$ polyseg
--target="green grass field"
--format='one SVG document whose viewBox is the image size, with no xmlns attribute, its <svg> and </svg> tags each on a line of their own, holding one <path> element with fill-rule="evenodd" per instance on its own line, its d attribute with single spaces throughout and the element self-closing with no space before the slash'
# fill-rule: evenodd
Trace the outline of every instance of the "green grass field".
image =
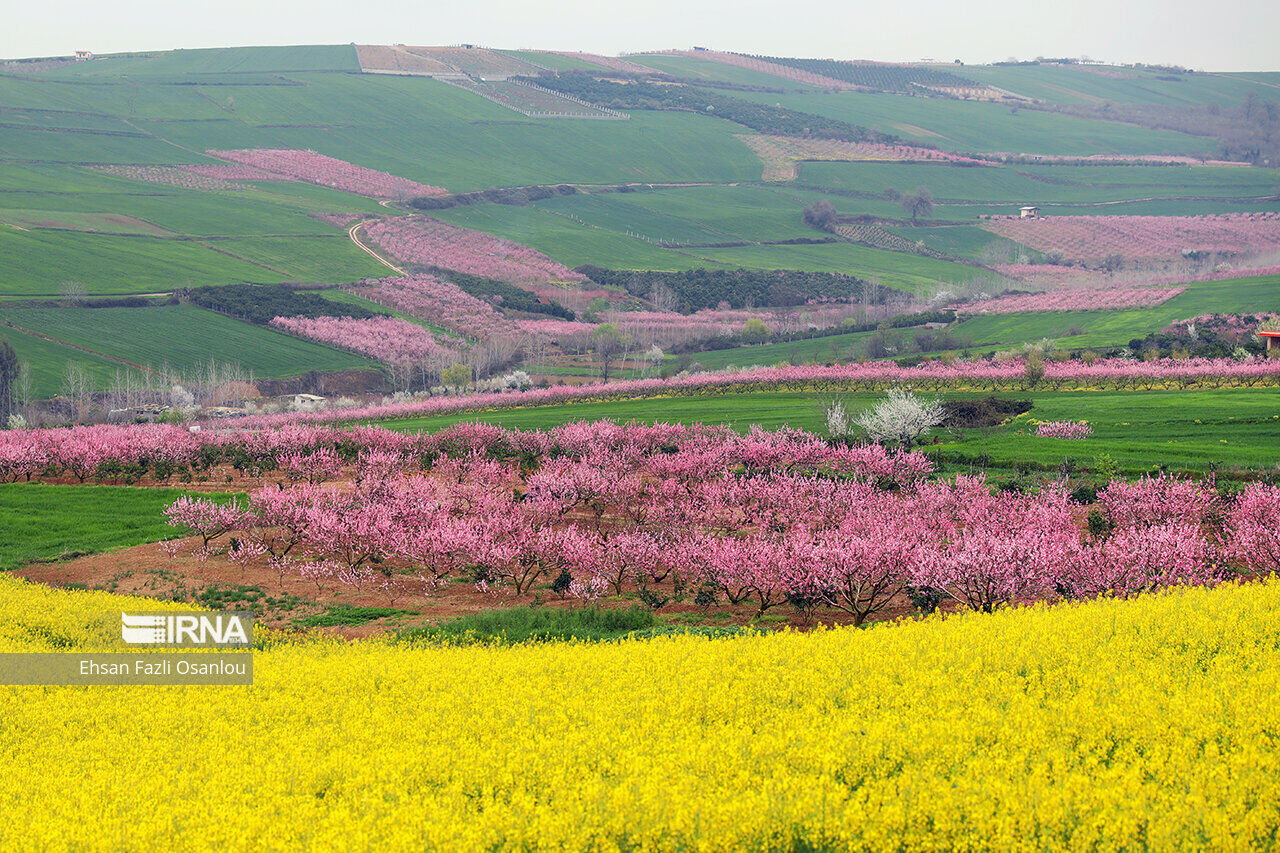
<svg viewBox="0 0 1280 853">
<path fill-rule="evenodd" d="M 1079 392 L 1029 391 L 1002 395 L 1034 400 L 1030 414 L 1005 426 L 979 430 L 937 431 L 941 442 L 925 449 L 978 465 L 984 453 L 988 467 L 1007 470 L 1026 460 L 1050 468 L 1069 458 L 1087 469 L 1101 453 L 1111 455 L 1123 472 L 1132 475 L 1167 466 L 1173 469 L 1271 468 L 1280 464 L 1280 393 L 1275 389 L 1229 389 L 1209 391 Z M 728 424 L 741 431 L 756 423 L 771 430 L 788 425 L 824 434 L 823 404 L 829 394 L 763 392 L 701 397 L 649 399 L 583 403 L 387 421 L 384 425 L 402 431 L 434 431 L 459 421 L 474 420 L 520 429 L 545 429 L 571 421 L 600 419 Z M 1028 420 L 1088 420 L 1096 430 L 1091 438 L 1077 442 L 1031 436 Z M 882 398 L 878 394 L 854 393 L 842 396 L 853 415 Z M 971 397 L 976 395 L 957 394 L 944 397 Z"/>
<path fill-rule="evenodd" d="M 999 276 L 987 270 L 923 256 L 894 252 L 846 243 L 816 245 L 770 246 L 695 250 L 699 256 L 731 265 L 767 269 L 792 269 L 847 273 L 878 282 L 888 287 L 922 295 L 929 295 L 952 284 L 967 282 L 977 278 L 999 280 Z"/>
<path fill-rule="evenodd" d="M 946 70 L 976 81 L 1006 89 L 1020 95 L 1052 103 L 1098 104 L 1109 101 L 1116 103 L 1183 106 L 1213 103 L 1234 104 L 1242 102 L 1250 90 L 1255 91 L 1262 97 L 1280 101 L 1280 91 L 1254 85 L 1242 75 L 1204 74 L 1169 75 L 1164 72 L 1112 67 L 1084 66 L 1046 66 L 966 66 L 957 68 L 946 65 Z"/>
<path fill-rule="evenodd" d="M 108 387 L 118 373 L 129 371 L 128 367 L 112 360 L 37 337 L 4 325 L 0 325 L 0 338 L 8 340 L 16 351 L 20 362 L 25 364 L 30 373 L 31 381 L 31 393 L 38 398 L 51 397 L 61 392 L 64 378 L 67 373 L 68 364 L 74 364 L 81 369 L 96 389 Z M 4 323 L 4 312 L 0 307 L 0 324 Z"/>
<path fill-rule="evenodd" d="M 843 190 L 879 192 L 892 188 L 907 193 L 921 186 L 927 187 L 937 200 L 982 201 L 1007 207 L 1031 202 L 1040 205 L 1094 205 L 1119 201 L 1189 198 L 1230 199 L 1247 203 L 1274 199 L 1280 180 L 1280 169 L 1197 166 L 1011 166 L 963 167 L 943 164 L 814 162 L 805 164 L 802 183 Z"/>
<path fill-rule="evenodd" d="M 758 365 L 770 366 L 784 362 L 795 365 L 811 362 L 826 363 L 841 360 L 849 360 L 860 352 L 860 345 L 872 332 L 856 332 L 791 342 L 754 345 L 722 350 L 714 350 L 689 354 L 688 358 L 708 370 L 719 370 L 729 366 L 742 367 Z"/>
<path fill-rule="evenodd" d="M 994 467 L 1010 468 L 1022 461 L 1047 467 L 1056 466 L 1069 459 L 1081 467 L 1093 468 L 1099 455 L 1107 454 L 1129 475 L 1161 468 L 1192 470 L 1275 469 L 1280 463 L 1280 393 L 1275 389 L 1234 389 L 1222 391 L 1170 392 L 1073 392 L 1028 394 L 1035 404 L 1031 412 L 1006 426 L 982 430 L 968 430 L 954 438 L 945 434 L 935 450 L 977 464 L 985 453 Z M 1090 438 L 1078 441 L 1031 436 L 1030 420 L 1087 420 L 1095 431 Z"/>
<path fill-rule="evenodd" d="M 372 361 L 189 305 L 136 308 L 0 308 L 0 322 L 10 322 L 34 332 L 138 365 L 159 369 L 163 364 L 180 371 L 198 368 L 211 362 L 235 363 L 259 376 L 293 376 L 309 370 L 337 370 L 374 367 Z M 42 347 L 26 346 L 32 339 L 25 335 L 11 339 L 20 359 L 31 363 L 36 395 L 57 394 L 67 359 L 76 360 L 83 352 L 41 340 Z M 107 380 L 126 365 L 100 360 L 106 368 L 94 374 Z"/>
<path fill-rule="evenodd" d="M 855 92 L 794 94 L 744 92 L 736 94 L 742 98 L 825 116 L 953 150 L 969 152 L 1000 152 L 1081 156 L 1096 154 L 1136 154 L 1143 153 L 1188 154 L 1215 149 L 1216 143 L 1205 138 L 1111 122 L 1102 122 L 1024 109 L 1015 111 L 1009 107 L 990 103 Z"/>
<path fill-rule="evenodd" d="M 1184 292 L 1153 308 L 1122 311 L 1086 311 L 998 314 L 974 317 L 960 321 L 955 327 L 957 332 L 973 339 L 975 346 L 991 344 L 1010 344 L 1050 338 L 1062 346 L 1077 349 L 1089 347 L 1124 346 L 1131 340 L 1158 331 L 1173 322 L 1211 313 L 1280 312 L 1280 276 L 1259 277 L 1190 283 Z"/>
<path fill-rule="evenodd" d="M 0 265 L 5 271 L 0 283 L 0 294 L 11 296 L 58 296 L 69 281 L 83 284 L 89 294 L 112 295 L 169 292 L 177 288 L 241 282 L 268 283 L 288 280 L 290 276 L 276 273 L 242 259 L 214 251 L 198 243 L 172 240 L 47 231 L 19 231 L 0 226 Z"/>
<path fill-rule="evenodd" d="M 359 249 L 343 233 L 310 238 L 280 237 L 238 238 L 210 241 L 208 245 L 216 251 L 233 255 L 283 274 L 288 281 L 348 283 L 365 278 L 389 275 L 393 272 Z"/>
<path fill-rule="evenodd" d="M 23 484 L 0 484 L 0 528 L 6 532 L 0 539 L 0 571 L 10 571 L 32 561 L 55 559 L 65 554 L 72 555 L 95 553 L 162 540 L 176 534 L 176 530 L 166 524 L 162 509 L 180 496 L 191 492 L 178 489 L 56 485 Z"/>
</svg>

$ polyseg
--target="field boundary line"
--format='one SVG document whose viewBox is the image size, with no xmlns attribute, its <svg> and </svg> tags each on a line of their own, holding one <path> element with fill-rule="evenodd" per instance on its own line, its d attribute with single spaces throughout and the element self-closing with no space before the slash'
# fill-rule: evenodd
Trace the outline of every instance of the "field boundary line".
<svg viewBox="0 0 1280 853">
<path fill-rule="evenodd" d="M 80 345 L 26 328 L 6 320 L 4 325 L 15 330 L 40 339 L 105 359 L 109 361 L 121 364 L 158 376 L 165 375 L 149 367 L 131 362 L 125 359 L 105 353 Z"/>
</svg>

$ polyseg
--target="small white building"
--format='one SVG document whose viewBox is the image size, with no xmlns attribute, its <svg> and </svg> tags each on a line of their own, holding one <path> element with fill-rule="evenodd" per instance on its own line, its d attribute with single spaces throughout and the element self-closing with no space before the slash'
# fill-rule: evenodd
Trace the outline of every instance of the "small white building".
<svg viewBox="0 0 1280 853">
<path fill-rule="evenodd" d="M 1037 206 L 1024 206 L 1020 208 L 1020 218 L 1025 219 L 1032 219 L 1039 218 L 1039 210 Z"/>
<path fill-rule="evenodd" d="M 93 52 L 86 50 L 75 50 L 74 53 L 76 61 L 86 61 L 93 58 Z"/>
<path fill-rule="evenodd" d="M 284 395 L 281 399 L 289 401 L 295 406 L 302 407 L 316 408 L 326 403 L 327 399 L 322 396 L 304 393 L 289 395 Z"/>
</svg>

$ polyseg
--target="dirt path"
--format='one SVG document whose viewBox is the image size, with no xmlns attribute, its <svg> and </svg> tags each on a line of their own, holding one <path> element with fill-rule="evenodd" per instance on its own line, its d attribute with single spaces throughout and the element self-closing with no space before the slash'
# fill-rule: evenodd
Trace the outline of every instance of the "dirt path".
<svg viewBox="0 0 1280 853">
<path fill-rule="evenodd" d="M 406 271 L 389 262 L 360 239 L 359 231 L 366 223 L 362 221 L 352 226 L 348 229 L 348 235 L 354 244 L 381 264 L 401 275 L 407 275 Z"/>
</svg>

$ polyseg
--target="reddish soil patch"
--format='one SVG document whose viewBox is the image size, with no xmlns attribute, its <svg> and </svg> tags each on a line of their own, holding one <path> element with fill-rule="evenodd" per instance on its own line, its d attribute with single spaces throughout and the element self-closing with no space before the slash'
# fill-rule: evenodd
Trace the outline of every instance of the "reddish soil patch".
<svg viewBox="0 0 1280 853">
<path fill-rule="evenodd" d="M 497 595 L 479 592 L 469 580 L 448 583 L 423 596 L 416 581 L 406 578 L 409 589 L 391 603 L 379 589 L 357 589 L 327 580 L 320 589 L 314 583 L 291 574 L 281 578 L 263 559 L 242 567 L 218 553 L 201 562 L 193 553 L 200 546 L 199 537 L 183 540 L 182 554 L 171 560 L 155 542 L 56 563 L 29 564 L 13 574 L 54 587 L 74 586 L 166 600 L 204 601 L 228 609 L 250 609 L 225 598 L 230 591 L 259 596 L 260 621 L 274 628 L 295 629 L 294 620 L 323 612 L 330 606 L 389 607 L 414 613 L 377 620 L 362 625 L 320 629 L 346 638 L 370 636 L 399 628 L 444 622 L 466 614 L 495 608 L 540 603 L 550 607 L 582 607 L 583 603 L 571 598 L 562 599 L 545 587 L 524 595 Z M 678 624 L 737 627 L 752 623 L 758 608 L 749 602 L 734 606 L 722 603 L 705 609 L 688 601 L 669 603 L 658 611 L 659 616 Z M 806 620 L 785 603 L 768 610 L 760 624 L 770 627 L 788 626 L 799 629 L 852 622 L 847 614 L 825 608 Z M 914 609 L 904 596 L 872 619 L 891 619 L 910 615 Z M 630 607 L 640 603 L 633 589 L 625 588 L 623 596 L 599 601 L 603 607 Z M 669 596 L 672 590 L 669 582 L 650 587 L 658 596 Z"/>
</svg>

